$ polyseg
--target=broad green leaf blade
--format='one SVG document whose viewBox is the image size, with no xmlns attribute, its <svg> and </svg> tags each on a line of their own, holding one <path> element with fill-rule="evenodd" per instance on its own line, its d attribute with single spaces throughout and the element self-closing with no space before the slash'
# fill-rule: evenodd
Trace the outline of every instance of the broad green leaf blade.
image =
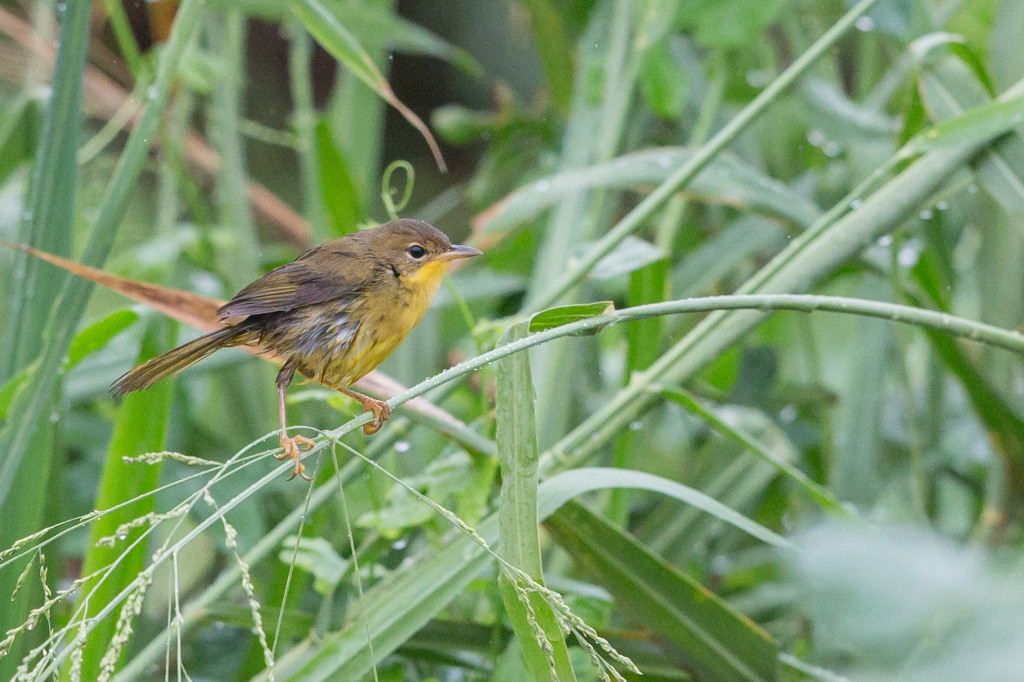
<svg viewBox="0 0 1024 682">
<path fill-rule="evenodd" d="M 980 420 L 992 434 L 995 447 L 1007 457 L 1007 478 L 1017 492 L 1024 492 L 1024 419 L 1011 408 L 994 388 L 984 373 L 977 368 L 952 338 L 932 330 L 925 330 L 934 351 L 946 366 L 959 380 Z"/>
<path fill-rule="evenodd" d="M 38 108 L 35 104 L 33 93 L 26 92 L 13 96 L 0 113 L 0 184 L 3 184 L 14 169 L 33 158 L 33 152 L 37 147 L 38 127 Z"/>
<path fill-rule="evenodd" d="M 760 627 L 730 607 L 715 594 L 650 552 L 637 541 L 579 503 L 570 502 L 546 520 L 545 525 L 554 538 L 593 579 L 613 593 L 619 606 L 631 614 L 636 622 L 659 633 L 677 646 L 679 652 L 699 678 L 726 681 L 765 681 L 778 679 L 778 647 Z"/>
<path fill-rule="evenodd" d="M 634 322 L 627 327 L 628 344 L 624 382 L 627 385 L 634 373 L 645 369 L 656 360 L 661 347 L 665 323 L 665 318 L 658 317 Z M 629 301 L 630 306 L 661 302 L 669 297 L 669 274 L 670 262 L 667 257 L 634 271 L 630 276 Z M 630 468 L 633 456 L 644 456 L 635 452 L 637 443 L 641 441 L 641 434 L 631 429 L 622 433 L 615 443 L 613 462 L 615 468 Z M 624 490 L 612 491 L 606 511 L 607 516 L 615 522 L 624 523 L 628 517 L 630 496 Z"/>
<path fill-rule="evenodd" d="M 146 464 L 126 464 L 123 458 L 163 450 L 164 436 L 173 394 L 173 382 L 164 381 L 149 389 L 126 396 L 115 418 L 114 431 L 95 500 L 95 509 L 106 510 L 155 489 L 161 466 Z M 148 495 L 99 518 L 92 525 L 81 574 L 86 575 L 118 562 L 90 597 L 90 613 L 94 613 L 116 596 L 144 569 L 147 555 L 145 542 L 127 551 L 147 527 L 118 531 L 119 527 L 153 511 L 155 499 Z M 86 678 L 97 678 L 100 671 L 100 662 L 115 631 L 116 619 L 109 617 L 100 622 L 90 634 L 83 651 L 82 670 Z M 156 355 L 169 346 L 165 342 L 167 322 L 158 318 L 153 321 L 143 339 L 140 361 Z M 104 539 L 117 538 L 113 544 L 99 543 Z M 97 583 L 91 582 L 83 589 L 91 590 Z"/>
<path fill-rule="evenodd" d="M 510 194 L 475 219 L 474 228 L 488 234 L 504 232 L 533 218 L 566 197 L 585 189 L 604 188 L 630 189 L 662 183 L 697 155 L 693 150 L 676 147 L 666 147 L 627 154 L 611 161 L 579 170 L 569 170 L 531 183 Z M 694 178 L 685 191 L 706 202 L 724 204 L 786 218 L 802 226 L 811 225 L 820 215 L 820 210 L 810 201 L 783 184 L 764 175 L 733 155 L 723 152 Z"/>
<path fill-rule="evenodd" d="M 40 528 L 53 461 L 52 426 L 48 419 L 57 386 L 60 357 L 46 358 L 40 346 L 50 308 L 68 276 L 23 254 L 15 256 L 12 298 L 4 303 L 8 308 L 0 359 L 0 380 L 6 381 L 33 364 L 31 388 L 38 387 L 36 409 L 17 409 L 25 404 L 29 390 L 15 391 L 0 437 L 0 518 L 0 547 L 5 548 Z M 82 78 L 88 45 L 90 2 L 83 0 L 69 4 L 62 18 L 50 97 L 44 113 L 43 130 L 35 157 L 20 228 L 20 240 L 65 254 L 70 250 L 74 225 L 77 170 L 76 156 L 81 128 Z M 0 631 L 5 633 L 21 624 L 28 611 L 31 591 L 25 590 L 12 600 L 17 574 L 11 571 L 0 572 Z M 22 636 L 4 659 L 0 659 L 0 679 L 12 679 L 28 643 Z M 16 428 L 36 437 L 34 445 L 31 439 L 15 442 L 11 434 Z M 33 446 L 37 449 L 37 456 L 26 462 L 25 453 Z M 45 372 L 48 380 L 39 380 Z"/>
<path fill-rule="evenodd" d="M 282 543 L 282 548 L 278 555 L 279 561 L 287 565 L 294 563 L 295 567 L 312 574 L 314 578 L 314 589 L 322 595 L 331 596 L 345 574 L 349 563 L 337 553 L 331 543 L 321 537 L 302 537 L 291 534 Z"/>
<path fill-rule="evenodd" d="M 341 236 L 355 231 L 362 214 L 358 190 L 349 171 L 349 165 L 334 144 L 326 121 L 322 121 L 316 128 L 315 136 L 318 149 L 319 174 L 322 191 L 322 199 L 331 223 L 331 235 Z"/>
<path fill-rule="evenodd" d="M 661 346 L 663 330 L 666 322 L 665 318 L 658 317 L 640 321 L 629 325 L 627 333 L 629 344 L 627 354 L 627 381 L 632 372 L 646 369 L 656 360 Z M 663 258 L 633 272 L 630 277 L 629 302 L 630 306 L 642 305 L 661 302 L 669 299 L 669 259 Z"/>
<path fill-rule="evenodd" d="M 318 0 L 295 0 L 290 5 L 292 11 L 321 46 L 372 89 L 382 96 L 389 88 L 386 80 L 355 37 L 331 10 Z"/>
<path fill-rule="evenodd" d="M 568 37 L 563 17 L 551 0 L 525 0 L 523 4 L 532 19 L 530 23 L 553 101 L 562 112 L 568 112 L 572 96 L 573 66 L 572 44 Z"/>
<path fill-rule="evenodd" d="M 502 557 L 540 584 L 544 584 L 537 514 L 537 463 L 538 453 L 534 394 L 528 353 L 517 353 L 498 361 L 496 368 L 496 438 L 502 480 L 498 511 Z M 564 637 L 554 613 L 539 595 L 528 593 L 522 596 L 529 600 L 533 614 L 528 613 L 515 588 L 519 578 L 501 570 L 500 583 L 504 602 L 529 670 L 535 681 L 576 680 Z M 521 323 L 511 326 L 500 342 L 507 343 L 524 337 L 529 333 L 528 324 Z M 539 627 L 548 640 L 543 648 L 534 627 Z"/>
<path fill-rule="evenodd" d="M 614 313 L 614 304 L 610 301 L 601 301 L 599 302 L 568 305 L 549 309 L 532 316 L 529 325 L 529 332 L 533 333 L 559 327 L 583 320 Z M 597 333 L 601 328 L 595 328 L 587 333 Z"/>
<path fill-rule="evenodd" d="M 0 389 L 0 419 L 4 418 L 11 403 L 17 395 L 26 385 L 38 367 L 38 363 L 33 363 L 7 380 Z"/>
</svg>

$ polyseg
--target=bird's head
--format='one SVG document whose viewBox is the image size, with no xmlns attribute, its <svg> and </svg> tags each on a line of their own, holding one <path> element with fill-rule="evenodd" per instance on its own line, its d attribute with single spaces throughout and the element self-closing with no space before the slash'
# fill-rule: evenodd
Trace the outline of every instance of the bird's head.
<svg viewBox="0 0 1024 682">
<path fill-rule="evenodd" d="M 471 247 L 453 244 L 445 234 L 430 224 L 420 220 L 408 219 L 398 219 L 383 224 L 361 234 L 377 259 L 390 269 L 391 273 L 406 286 L 438 282 L 451 263 L 456 260 L 482 255 L 481 251 Z"/>
</svg>

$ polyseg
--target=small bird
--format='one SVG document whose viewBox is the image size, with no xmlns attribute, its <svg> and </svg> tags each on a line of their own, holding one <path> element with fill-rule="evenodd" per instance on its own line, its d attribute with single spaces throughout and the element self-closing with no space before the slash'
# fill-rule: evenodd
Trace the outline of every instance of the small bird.
<svg viewBox="0 0 1024 682">
<path fill-rule="evenodd" d="M 300 460 L 300 444 L 311 448 L 313 441 L 302 436 L 287 436 L 285 392 L 296 372 L 358 400 L 375 418 L 362 429 L 367 436 L 379 430 L 392 411 L 387 404 L 347 388 L 387 359 L 422 318 L 452 261 L 482 255 L 476 248 L 452 244 L 443 232 L 421 220 L 399 219 L 322 244 L 255 280 L 217 311 L 225 326 L 150 360 L 119 377 L 110 388 L 115 397 L 148 388 L 161 379 L 177 373 L 222 348 L 246 345 L 272 351 L 285 359 L 276 379 L 279 397 L 281 459 L 294 459 L 291 479 L 298 475 L 310 481 Z"/>
</svg>

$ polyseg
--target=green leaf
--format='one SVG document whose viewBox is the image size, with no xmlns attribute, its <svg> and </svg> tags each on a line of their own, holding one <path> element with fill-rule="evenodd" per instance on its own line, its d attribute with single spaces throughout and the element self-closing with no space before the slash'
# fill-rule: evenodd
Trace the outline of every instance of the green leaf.
<svg viewBox="0 0 1024 682">
<path fill-rule="evenodd" d="M 918 154 L 939 147 L 975 143 L 990 140 L 1024 125 L 1024 95 L 1005 100 L 993 100 L 966 110 L 953 118 L 943 120 L 922 132 L 909 141 L 903 151 L 908 154 Z M 939 87 L 939 83 L 931 82 L 932 87 Z"/>
<path fill-rule="evenodd" d="M 566 171 L 528 184 L 508 195 L 477 218 L 475 227 L 489 234 L 502 232 L 533 219 L 544 210 L 583 189 L 604 188 L 627 189 L 662 183 L 695 155 L 692 150 L 676 147 L 666 147 L 627 154 L 610 161 L 579 170 Z M 686 191 L 702 201 L 725 204 L 783 217 L 806 227 L 819 217 L 820 211 L 814 204 L 782 183 L 768 177 L 731 154 L 721 153 L 692 180 Z"/>
<path fill-rule="evenodd" d="M 64 373 L 69 371 L 88 355 L 101 349 L 116 335 L 138 320 L 138 314 L 130 310 L 120 310 L 80 331 L 72 342 L 63 369 Z M 0 419 L 4 418 L 13 399 L 22 390 L 38 367 L 38 363 L 34 363 L 9 379 L 0 389 Z"/>
<path fill-rule="evenodd" d="M 327 635 L 322 641 L 301 643 L 281 658 L 275 670 L 277 679 L 310 682 L 339 679 L 357 679 L 371 670 L 372 664 L 367 639 L 368 631 L 377 660 L 395 650 L 460 594 L 473 578 L 481 574 L 491 560 L 490 555 L 467 536 L 459 534 L 448 542 L 440 551 L 404 565 L 365 593 L 365 598 L 342 630 Z M 774 546 L 789 547 L 787 540 L 701 493 L 675 482 L 642 472 L 605 468 L 580 468 L 559 474 L 541 483 L 537 493 L 539 519 L 544 520 L 569 500 L 587 492 L 624 487 L 661 493 L 695 506 Z M 493 547 L 499 540 L 498 518 L 492 514 L 475 527 L 477 535 Z"/>
<path fill-rule="evenodd" d="M 1020 110 L 1024 105 L 1019 97 L 1005 98 L 992 103 L 983 84 L 962 60 L 949 57 L 921 73 L 921 87 L 924 104 L 930 115 L 942 125 L 950 126 L 963 117 L 980 108 L 990 113 L 998 104 L 1014 102 L 1010 112 L 997 107 L 991 117 L 1008 126 L 977 125 L 975 131 L 981 139 L 968 142 L 973 145 L 986 139 L 985 131 L 991 139 L 1008 129 L 1021 128 Z M 995 140 L 989 148 L 982 151 L 975 165 L 980 184 L 1006 211 L 1024 216 L 1024 142 L 1018 132 Z M 981 121 L 989 123 L 984 116 Z"/>
<path fill-rule="evenodd" d="M 640 320 L 629 325 L 627 332 L 629 343 L 627 354 L 627 381 L 632 372 L 645 369 L 656 360 L 661 346 L 663 329 L 666 321 L 664 317 L 656 317 L 645 320 Z M 630 306 L 662 302 L 669 298 L 669 260 L 666 258 L 649 263 L 631 273 L 629 295 Z"/>
<path fill-rule="evenodd" d="M 295 0 L 289 4 L 292 11 L 321 46 L 356 76 L 379 94 L 388 88 L 386 80 L 357 39 L 339 19 L 335 13 L 317 0 Z"/>
<path fill-rule="evenodd" d="M 137 321 L 139 317 L 135 311 L 129 310 L 119 310 L 85 328 L 76 335 L 69 348 L 67 360 L 64 367 L 65 371 L 69 370 L 88 355 L 104 347 L 115 336 Z"/>
<path fill-rule="evenodd" d="M 429 56 L 449 62 L 471 77 L 478 78 L 484 74 L 483 67 L 471 54 L 447 41 L 420 25 L 406 19 L 390 7 L 363 2 L 343 2 L 339 0 L 327 0 L 334 13 L 345 16 L 346 27 L 350 28 L 354 36 L 371 52 L 378 49 L 408 54 Z"/>
<path fill-rule="evenodd" d="M 766 34 L 767 25 L 776 18 L 786 4 L 786 0 L 692 0 L 680 15 L 684 27 L 693 28 L 696 32 L 698 41 L 705 47 L 714 48 L 735 48 L 748 44 Z"/>
<path fill-rule="evenodd" d="M 725 522 L 770 545 L 785 548 L 790 546 L 789 541 L 767 528 L 749 519 L 733 509 L 699 491 L 669 479 L 640 471 L 598 467 L 587 467 L 563 472 L 543 482 L 540 487 L 538 514 L 542 518 L 546 518 L 568 501 L 587 492 L 608 489 L 629 489 L 644 490 L 671 497 L 713 517 Z"/>
<path fill-rule="evenodd" d="M 613 250 L 596 263 L 590 274 L 591 278 L 595 280 L 607 280 L 634 272 L 666 257 L 664 252 L 646 240 L 631 235 L 626 238 Z M 585 249 L 589 244 L 581 245 Z"/>
<path fill-rule="evenodd" d="M 627 326 L 627 336 L 628 342 L 624 382 L 628 384 L 634 374 L 647 368 L 655 361 L 661 348 L 666 320 L 662 317 L 654 317 L 644 320 L 638 320 Z M 670 260 L 665 258 L 637 270 L 630 275 L 629 306 L 661 302 L 668 298 Z M 623 432 L 617 440 L 613 457 L 613 466 L 620 468 L 629 468 L 643 435 L 631 429 Z M 614 521 L 623 523 L 629 514 L 629 494 L 619 490 L 611 492 L 606 514 Z"/>
<path fill-rule="evenodd" d="M 564 113 L 569 110 L 572 97 L 573 75 L 573 46 L 567 35 L 564 19 L 550 0 L 524 0 L 523 4 L 530 15 L 530 25 L 548 84 L 550 89 L 552 102 Z"/>
<path fill-rule="evenodd" d="M 716 595 L 647 549 L 637 541 L 579 503 L 570 502 L 546 520 L 545 525 L 553 537 L 595 581 L 604 586 L 616 597 L 616 603 L 633 616 L 635 622 L 653 630 L 673 643 L 678 654 L 699 679 L 727 681 L 765 681 L 778 679 L 778 648 L 769 635 L 753 622 L 733 609 Z"/>
<path fill-rule="evenodd" d="M 32 151 L 37 147 L 38 127 L 38 108 L 34 106 L 34 93 L 24 92 L 12 97 L 7 105 L 0 114 L 0 184 L 2 184 L 16 167 L 32 158 Z"/>
<path fill-rule="evenodd" d="M 323 202 L 331 221 L 332 232 L 336 237 L 355 232 L 362 215 L 359 197 L 359 191 L 349 171 L 349 166 L 333 142 L 330 130 L 326 121 L 321 121 L 316 127 L 315 136 L 318 149 L 318 156 Z"/>
<path fill-rule="evenodd" d="M 541 312 L 531 317 L 529 327 L 530 333 L 547 330 L 591 318 L 614 313 L 614 305 L 610 300 L 590 303 L 576 304 L 552 308 Z M 600 328 L 587 330 L 587 334 L 596 334 Z"/>
<path fill-rule="evenodd" d="M 439 148 L 431 133 L 423 121 L 396 97 L 386 78 L 360 43 L 342 22 L 337 14 L 328 8 L 318 0 L 292 0 L 290 6 L 292 11 L 319 44 L 383 99 L 393 106 L 415 128 L 422 134 L 431 150 L 440 170 L 446 170 Z"/>
<path fill-rule="evenodd" d="M 392 9 L 389 3 L 380 4 L 337 0 L 326 0 L 325 4 L 333 14 L 345 16 L 345 25 L 356 40 L 370 52 L 380 49 L 408 54 L 429 56 L 448 61 L 470 76 L 479 77 L 483 72 L 483 68 L 473 56 L 420 25 L 408 20 Z M 241 9 L 247 14 L 272 22 L 281 22 L 288 9 L 288 4 L 279 0 L 214 0 L 212 4 L 220 10 L 227 8 Z"/>
<path fill-rule="evenodd" d="M 980 420 L 992 435 L 996 449 L 1004 454 L 1008 465 L 1006 475 L 1018 494 L 1024 494 L 1024 421 L 993 387 L 984 373 L 977 368 L 952 338 L 937 331 L 924 329 L 933 350 L 951 372 L 958 378 Z"/>
<path fill-rule="evenodd" d="M 382 509 L 368 511 L 360 515 L 355 522 L 359 526 L 374 529 L 386 538 L 398 538 L 404 530 L 416 527 L 421 525 L 431 518 L 432 514 L 431 510 L 416 499 L 402 490 Z"/>
<path fill-rule="evenodd" d="M 0 389 L 0 419 L 5 418 L 9 407 L 11 403 L 28 382 L 37 368 L 39 363 L 33 363 L 8 379 Z"/>
<path fill-rule="evenodd" d="M 13 266 L 13 290 L 7 293 L 4 337 L 0 349 L 0 380 L 6 381 L 31 365 L 37 368 L 25 390 L 14 391 L 0 437 L 0 518 L 0 548 L 40 529 L 53 462 L 53 427 L 49 420 L 58 381 L 56 376 L 62 356 L 45 357 L 44 335 L 53 303 L 67 278 L 66 274 L 31 258 L 28 254 L 17 254 Z M 68 254 L 73 236 L 77 179 L 77 153 L 81 129 L 83 76 L 89 37 L 90 2 L 70 3 L 61 18 L 55 64 L 43 118 L 43 125 L 25 199 L 18 240 L 58 254 Z M 21 624 L 29 609 L 30 590 L 25 590 L 12 599 L 17 576 L 8 571 L 0 575 L 0 598 L 5 602 L 0 611 L 0 632 L 7 632 Z M 12 679 L 25 650 L 26 638 L 20 638 L 0 661 L 0 679 Z M 35 396 L 35 409 L 27 409 L 27 396 Z M 28 450 L 34 449 L 34 458 L 26 460 Z M 73 326 L 77 317 L 63 322 Z M 18 430 L 29 438 L 17 437 Z"/>
<path fill-rule="evenodd" d="M 96 588 L 89 600 L 89 613 L 94 614 L 125 589 L 144 568 L 148 556 L 145 542 L 129 549 L 149 525 L 127 529 L 119 528 L 153 511 L 155 499 L 152 495 L 138 498 L 156 487 L 161 466 L 151 464 L 126 464 L 123 458 L 163 450 L 165 432 L 173 394 L 173 382 L 163 381 L 147 390 L 128 394 L 122 403 L 115 418 L 114 430 L 94 504 L 94 509 L 105 510 L 123 503 L 127 504 L 97 519 L 92 525 L 82 567 L 83 575 L 88 575 L 116 563 L 102 583 L 88 582 L 84 590 Z M 116 619 L 106 617 L 96 625 L 85 644 L 82 654 L 82 670 L 86 679 L 97 679 L 100 669 L 100 662 L 109 646 L 116 627 Z M 155 356 L 168 346 L 161 338 L 166 336 L 167 321 L 156 318 L 143 339 L 140 360 Z M 115 538 L 113 544 L 99 544 L 102 538 Z"/>
<path fill-rule="evenodd" d="M 330 542 L 321 537 L 301 537 L 292 535 L 285 538 L 278 556 L 279 560 L 289 565 L 294 565 L 312 574 L 315 580 L 314 589 L 322 595 L 330 595 L 343 577 L 348 564 L 334 549 Z"/>
<path fill-rule="evenodd" d="M 644 55 L 640 75 L 641 91 L 646 102 L 658 116 L 668 119 L 675 119 L 682 115 L 690 91 L 688 74 L 681 69 L 668 49 L 668 41 L 661 41 L 658 45 L 649 49 Z"/>
<path fill-rule="evenodd" d="M 661 394 L 666 398 L 682 406 L 706 421 L 715 429 L 752 452 L 802 488 L 823 508 L 830 511 L 845 513 L 843 507 L 827 489 L 811 480 L 801 471 L 791 464 L 788 457 L 784 453 L 770 452 L 767 448 L 714 412 L 708 409 L 689 393 L 682 390 L 662 389 Z M 792 444 L 788 443 L 781 432 L 777 434 L 778 440 L 784 442 L 787 448 L 792 452 Z"/>
<path fill-rule="evenodd" d="M 539 584 L 544 584 L 537 516 L 538 454 L 534 393 L 528 353 L 517 353 L 496 362 L 496 437 L 502 482 L 498 510 L 502 557 Z M 535 681 L 576 680 L 563 634 L 553 611 L 540 595 L 532 592 L 518 593 L 516 587 L 520 579 L 503 569 L 500 575 L 500 584 L 504 602 L 529 670 Z M 521 323 L 511 326 L 501 339 L 501 345 L 523 338 L 529 333 L 528 325 Z M 541 643 L 535 627 L 540 629 L 548 642 Z M 528 612 L 521 599 L 528 599 L 533 613 Z"/>
<path fill-rule="evenodd" d="M 835 417 L 835 448 L 830 475 L 831 486 L 838 498 L 856 504 L 869 505 L 874 501 L 883 482 L 883 444 L 880 426 L 886 409 L 885 369 L 888 364 L 885 360 L 892 344 L 894 330 L 882 320 L 861 319 L 853 322 L 847 329 L 853 344 L 849 353 L 834 361 L 847 377 Z M 891 294 L 887 285 L 877 278 L 867 278 L 862 285 L 859 293 L 871 300 L 882 300 Z"/>
</svg>

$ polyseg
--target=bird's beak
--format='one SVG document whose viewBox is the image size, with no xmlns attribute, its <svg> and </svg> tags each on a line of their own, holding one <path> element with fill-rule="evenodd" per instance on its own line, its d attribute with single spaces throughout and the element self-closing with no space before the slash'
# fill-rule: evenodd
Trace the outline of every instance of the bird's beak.
<svg viewBox="0 0 1024 682">
<path fill-rule="evenodd" d="M 439 255 L 435 260 L 444 261 L 449 261 L 473 257 L 483 255 L 481 251 L 475 248 L 463 245 L 452 245 L 449 251 Z"/>
</svg>

